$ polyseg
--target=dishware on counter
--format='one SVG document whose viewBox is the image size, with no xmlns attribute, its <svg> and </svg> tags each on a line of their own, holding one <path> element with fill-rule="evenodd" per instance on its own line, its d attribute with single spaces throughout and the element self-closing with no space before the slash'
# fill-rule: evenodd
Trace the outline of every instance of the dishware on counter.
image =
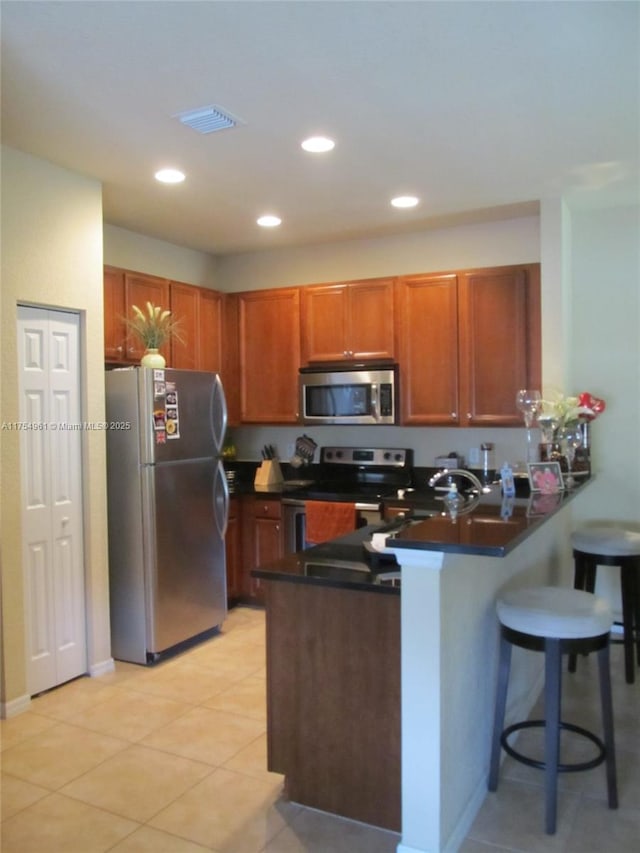
<svg viewBox="0 0 640 853">
<path fill-rule="evenodd" d="M 532 441 L 531 429 L 542 407 L 542 399 L 540 390 L 524 389 L 519 389 L 516 395 L 516 407 L 522 413 L 527 433 L 527 462 L 533 462 L 537 461 L 537 455 L 536 450 L 533 446 Z"/>
<path fill-rule="evenodd" d="M 575 479 L 572 474 L 577 449 L 582 445 L 583 439 L 582 430 L 578 424 L 564 426 L 559 432 L 558 435 L 567 466 L 567 475 L 564 479 L 565 487 L 571 490 L 575 485 Z"/>
</svg>

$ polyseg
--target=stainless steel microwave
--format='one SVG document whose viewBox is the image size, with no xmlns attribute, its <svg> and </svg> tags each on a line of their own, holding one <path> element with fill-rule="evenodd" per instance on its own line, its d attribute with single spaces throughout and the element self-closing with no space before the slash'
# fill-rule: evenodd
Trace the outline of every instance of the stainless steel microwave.
<svg viewBox="0 0 640 853">
<path fill-rule="evenodd" d="M 302 368 L 299 375 L 300 413 L 302 423 L 311 425 L 334 424 L 355 424 L 388 425 L 397 423 L 398 405 L 397 397 L 398 385 L 398 371 L 395 365 L 376 366 L 358 365 L 331 367 L 310 367 Z"/>
</svg>

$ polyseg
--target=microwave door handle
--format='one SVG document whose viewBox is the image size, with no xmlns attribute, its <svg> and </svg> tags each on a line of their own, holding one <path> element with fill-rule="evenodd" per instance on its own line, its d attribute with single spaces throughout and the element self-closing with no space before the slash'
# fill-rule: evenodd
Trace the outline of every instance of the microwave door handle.
<svg viewBox="0 0 640 853">
<path fill-rule="evenodd" d="M 335 397 L 335 393 L 333 389 L 329 389 L 329 398 L 331 402 L 332 411 L 331 413 L 334 418 L 336 415 L 336 409 L 337 409 Z"/>
<path fill-rule="evenodd" d="M 371 394 L 372 414 L 375 421 L 379 422 L 381 417 L 380 410 L 380 404 L 378 394 L 378 385 L 372 382 L 371 389 Z"/>
</svg>

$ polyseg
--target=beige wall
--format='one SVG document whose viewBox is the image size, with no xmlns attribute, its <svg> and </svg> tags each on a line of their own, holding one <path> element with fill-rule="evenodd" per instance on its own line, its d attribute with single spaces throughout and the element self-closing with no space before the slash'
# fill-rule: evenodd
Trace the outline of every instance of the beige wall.
<svg viewBox="0 0 640 853">
<path fill-rule="evenodd" d="M 533 216 L 424 231 L 365 240 L 355 240 L 291 249 L 281 249 L 223 256 L 219 259 L 217 271 L 218 287 L 224 291 L 238 291 L 375 277 L 497 265 L 538 262 L 540 256 L 539 217 Z"/>
<path fill-rule="evenodd" d="M 606 401 L 607 409 L 592 425 L 593 456 L 598 477 L 598 488 L 590 489 L 580 504 L 581 518 L 606 521 L 617 521 L 640 532 L 640 205 L 575 212 L 572 216 L 571 239 L 571 319 L 569 368 L 575 390 L 590 392 Z"/>
<path fill-rule="evenodd" d="M 19 420 L 16 330 L 17 304 L 21 302 L 80 312 L 81 320 L 81 362 L 84 402 L 83 421 L 104 421 L 104 382 L 102 268 L 102 217 L 100 184 L 15 150 L 2 147 L 2 227 L 1 354 L 1 407 L 3 423 Z M 9 713 L 24 700 L 26 688 L 20 505 L 20 469 L 19 436 L 16 431 L 0 430 L 2 481 L 0 493 L 0 531 L 2 574 L 2 708 Z M 106 518 L 105 440 L 102 431 L 83 432 L 86 572 L 87 570 L 88 664 L 94 669 L 108 664 L 110 658 Z"/>
<path fill-rule="evenodd" d="M 172 244 L 105 223 L 103 228 L 104 256 L 105 264 L 167 278 L 177 281 L 213 289 L 217 288 L 216 274 L 217 260 L 211 255 Z"/>
</svg>

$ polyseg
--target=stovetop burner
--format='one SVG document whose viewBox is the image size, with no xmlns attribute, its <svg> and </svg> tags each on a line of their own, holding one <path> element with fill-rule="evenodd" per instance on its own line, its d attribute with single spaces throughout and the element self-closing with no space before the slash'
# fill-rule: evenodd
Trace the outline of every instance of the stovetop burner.
<svg viewBox="0 0 640 853">
<path fill-rule="evenodd" d="M 397 489 L 410 486 L 413 454 L 411 449 L 358 447 L 323 447 L 320 454 L 319 480 L 305 493 L 309 499 L 328 500 L 378 501 L 396 493 Z"/>
</svg>

